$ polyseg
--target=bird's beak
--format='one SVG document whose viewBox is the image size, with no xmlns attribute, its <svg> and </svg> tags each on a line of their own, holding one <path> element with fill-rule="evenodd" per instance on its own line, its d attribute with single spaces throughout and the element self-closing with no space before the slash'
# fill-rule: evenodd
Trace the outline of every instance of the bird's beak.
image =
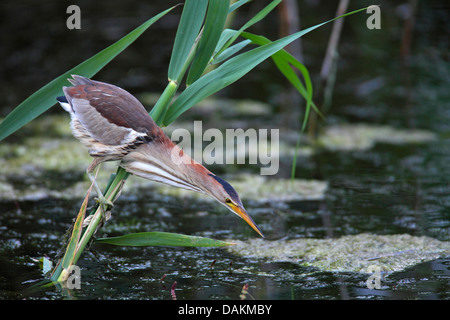
<svg viewBox="0 0 450 320">
<path fill-rule="evenodd" d="M 229 208 L 236 214 L 239 216 L 251 226 L 260 236 L 264 238 L 264 236 L 259 228 L 255 223 L 253 220 L 243 207 L 238 206 L 233 204 L 228 204 Z"/>
</svg>

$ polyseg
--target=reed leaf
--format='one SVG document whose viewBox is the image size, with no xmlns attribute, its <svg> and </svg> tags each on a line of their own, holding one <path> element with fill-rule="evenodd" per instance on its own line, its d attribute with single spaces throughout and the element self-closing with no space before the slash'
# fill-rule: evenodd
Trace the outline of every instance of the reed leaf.
<svg viewBox="0 0 450 320">
<path fill-rule="evenodd" d="M 177 31 L 173 48 L 169 65 L 168 74 L 169 81 L 179 82 L 186 68 L 187 59 L 190 54 L 194 44 L 202 26 L 208 5 L 208 0 L 186 0 L 184 6 Z"/>
<path fill-rule="evenodd" d="M 218 55 L 214 58 L 211 64 L 215 64 L 220 63 L 229 58 L 241 50 L 253 41 L 249 40 L 244 40 L 236 44 L 231 46 L 224 50 Z"/>
<path fill-rule="evenodd" d="M 270 3 L 260 11 L 246 23 L 239 29 L 237 33 L 233 34 L 233 35 L 219 50 L 218 49 L 216 54 L 218 55 L 220 54 L 232 44 L 239 36 L 241 32 L 242 32 L 263 19 L 283 0 L 274 0 Z"/>
<path fill-rule="evenodd" d="M 328 23 L 345 16 L 361 11 L 366 9 L 359 9 L 306 29 L 280 39 L 266 44 L 229 59 L 214 70 L 208 73 L 200 78 L 182 92 L 169 109 L 162 123 L 167 126 L 179 117 L 183 113 L 200 101 L 233 83 L 242 77 L 262 62 L 279 51 L 292 42 L 304 35 Z"/>
<path fill-rule="evenodd" d="M 281 50 L 271 57 L 280 72 L 284 75 L 303 97 L 306 101 L 306 108 L 304 120 L 302 126 L 302 131 L 305 129 L 311 106 L 321 117 L 322 115 L 312 100 L 313 94 L 313 88 L 311 79 L 307 68 L 293 56 L 285 50 Z M 265 37 L 252 34 L 244 31 L 241 35 L 256 44 L 264 45 L 272 42 Z M 294 70 L 294 68 L 300 71 L 305 82 L 305 87 Z"/>
<path fill-rule="evenodd" d="M 230 5 L 229 9 L 229 13 L 233 12 L 234 11 L 240 7 L 241 6 L 251 1 L 252 0 L 239 0 Z"/>
<path fill-rule="evenodd" d="M 160 125 L 174 96 L 185 73 L 194 58 L 200 35 L 203 22 L 206 12 L 208 4 L 208 0 L 186 0 L 184 6 L 178 27 L 175 39 L 168 70 L 168 83 L 160 98 L 152 109 L 150 114 L 156 123 Z"/>
<path fill-rule="evenodd" d="M 101 243 L 122 246 L 171 246 L 194 247 L 220 247 L 234 245 L 234 243 L 216 240 L 213 239 L 195 236 L 191 236 L 180 234 L 164 232 L 144 232 L 140 233 L 134 233 L 121 236 L 104 238 L 99 238 L 94 241 L 97 243 Z"/>
<path fill-rule="evenodd" d="M 198 45 L 196 54 L 191 66 L 187 77 L 186 84 L 189 85 L 200 78 L 208 64 L 224 28 L 225 22 L 228 14 L 229 4 L 229 0 L 210 0 L 201 38 Z"/>
</svg>

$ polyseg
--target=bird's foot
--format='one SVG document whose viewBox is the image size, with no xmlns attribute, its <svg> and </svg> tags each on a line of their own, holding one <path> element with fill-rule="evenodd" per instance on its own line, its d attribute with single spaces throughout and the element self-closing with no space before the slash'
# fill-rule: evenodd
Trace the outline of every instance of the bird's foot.
<svg viewBox="0 0 450 320">
<path fill-rule="evenodd" d="M 108 211 L 112 208 L 114 207 L 114 206 L 113 202 L 109 200 L 102 195 L 99 195 L 101 196 L 95 198 L 95 200 L 101 207 L 103 212 L 107 212 Z"/>
<path fill-rule="evenodd" d="M 101 219 L 94 233 L 96 233 L 98 229 L 103 227 L 103 226 L 111 217 L 111 211 L 106 211 L 106 212 L 102 210 L 101 213 Z M 82 225 L 83 228 L 88 226 L 91 222 L 94 216 L 95 215 L 90 215 L 86 217 L 83 222 Z"/>
</svg>

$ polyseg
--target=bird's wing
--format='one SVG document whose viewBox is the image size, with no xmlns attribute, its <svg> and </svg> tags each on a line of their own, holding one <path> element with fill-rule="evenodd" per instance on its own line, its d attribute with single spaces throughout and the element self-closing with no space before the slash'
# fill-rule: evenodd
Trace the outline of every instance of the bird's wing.
<svg viewBox="0 0 450 320">
<path fill-rule="evenodd" d="M 70 81 L 76 86 L 63 88 L 66 97 L 76 117 L 87 131 L 97 140 L 102 143 L 110 145 L 124 145 L 132 143 L 139 137 L 150 135 L 156 130 L 157 126 L 140 102 L 128 92 L 118 87 L 104 83 L 77 76 L 74 76 L 74 80 Z"/>
</svg>

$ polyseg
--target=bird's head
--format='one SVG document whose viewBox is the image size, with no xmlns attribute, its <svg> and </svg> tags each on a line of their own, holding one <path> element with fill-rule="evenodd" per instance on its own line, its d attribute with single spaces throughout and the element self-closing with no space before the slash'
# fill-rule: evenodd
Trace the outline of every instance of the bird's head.
<svg viewBox="0 0 450 320">
<path fill-rule="evenodd" d="M 264 237 L 261 231 L 250 216 L 246 211 L 237 193 L 233 187 L 229 183 L 217 176 L 213 174 L 208 174 L 210 178 L 208 189 L 204 191 L 207 193 L 231 211 L 240 217 L 245 221 L 262 237 Z"/>
</svg>

